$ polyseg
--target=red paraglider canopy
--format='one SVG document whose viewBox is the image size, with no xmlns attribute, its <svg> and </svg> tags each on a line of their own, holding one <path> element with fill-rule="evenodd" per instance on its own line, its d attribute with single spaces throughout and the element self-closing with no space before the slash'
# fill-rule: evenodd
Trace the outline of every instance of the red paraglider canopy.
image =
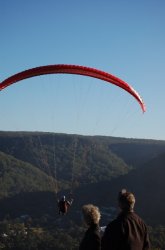
<svg viewBox="0 0 165 250">
<path fill-rule="evenodd" d="M 0 83 L 0 90 L 2 90 L 12 84 L 25 79 L 28 78 L 41 75 L 50 74 L 60 74 L 58 73 L 82 75 L 97 78 L 104 81 L 111 83 L 123 89 L 132 95 L 139 103 L 144 113 L 146 110 L 146 108 L 144 103 L 141 97 L 140 96 L 129 84 L 115 76 L 100 70 L 88 67 L 76 65 L 75 65 L 56 64 L 58 65 L 52 65 L 42 66 L 34 68 L 29 69 L 16 74 L 6 79 Z"/>
</svg>

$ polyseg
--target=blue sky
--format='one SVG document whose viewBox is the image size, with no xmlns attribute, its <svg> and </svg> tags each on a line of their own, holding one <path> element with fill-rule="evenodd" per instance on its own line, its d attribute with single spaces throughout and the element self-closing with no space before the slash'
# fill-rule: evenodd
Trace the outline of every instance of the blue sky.
<svg viewBox="0 0 165 250">
<path fill-rule="evenodd" d="M 0 31 L 1 35 L 0 48 L 0 77 L 1 81 L 10 76 L 23 70 L 39 66 L 53 64 L 74 64 L 92 67 L 111 73 L 126 81 L 138 91 L 146 104 L 147 110 L 143 115 L 139 105 L 134 98 L 124 91 L 113 85 L 87 77 L 68 75 L 50 75 L 28 79 L 13 85 L 0 92 L 0 130 L 7 130 L 48 131 L 68 133 L 76 133 L 86 135 L 103 135 L 133 138 L 160 139 L 165 140 L 165 118 L 164 114 L 165 102 L 165 23 L 165 0 L 141 0 L 137 1 L 127 0 L 69 0 L 30 0 L 26 1 L 18 0 L 0 0 Z"/>
</svg>

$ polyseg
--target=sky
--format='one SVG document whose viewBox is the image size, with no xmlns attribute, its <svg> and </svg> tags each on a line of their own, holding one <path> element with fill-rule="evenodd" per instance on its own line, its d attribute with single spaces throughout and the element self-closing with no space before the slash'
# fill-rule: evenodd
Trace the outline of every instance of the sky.
<svg viewBox="0 0 165 250">
<path fill-rule="evenodd" d="M 82 0 L 30 0 L 26 1 L 18 0 L 0 0 L 0 82 L 12 75 L 24 70 L 40 66 L 56 64 L 69 64 L 80 65 L 95 68 L 112 74 L 122 79 L 131 85 L 142 97 L 146 106 L 146 111 L 144 115 L 137 101 L 129 94 L 118 87 L 100 80 L 88 77 L 64 74 L 39 76 L 27 79 L 14 84 L 0 92 L 0 131 L 40 131 L 87 135 L 100 135 L 132 138 L 165 140 L 165 117 L 164 113 L 165 101 L 165 0 L 159 0 Z"/>
</svg>

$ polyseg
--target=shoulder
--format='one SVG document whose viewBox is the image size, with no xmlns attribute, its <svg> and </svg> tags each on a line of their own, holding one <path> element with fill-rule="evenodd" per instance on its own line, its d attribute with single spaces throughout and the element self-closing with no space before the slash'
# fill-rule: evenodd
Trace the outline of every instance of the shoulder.
<svg viewBox="0 0 165 250">
<path fill-rule="evenodd" d="M 140 229 L 144 232 L 148 231 L 147 230 L 147 227 L 145 223 L 141 217 L 137 214 L 134 212 L 129 212 L 125 214 L 124 215 L 122 220 L 122 224 L 124 228 L 127 227 L 131 228 L 129 227 L 131 226 L 132 228 L 131 224 L 132 225 L 133 222 L 134 224 L 134 226 L 138 227 Z"/>
<path fill-rule="evenodd" d="M 101 236 L 98 228 L 98 231 L 97 229 L 89 228 L 86 232 L 81 242 L 79 249 L 86 250 L 91 249 L 89 250 L 93 249 L 97 249 L 100 250 L 101 246 Z"/>
<path fill-rule="evenodd" d="M 144 221 L 139 215 L 134 212 L 133 215 L 132 215 L 137 222 L 137 223 L 142 225 L 142 226 L 146 228 L 147 227 Z"/>
<path fill-rule="evenodd" d="M 131 212 L 126 216 L 133 219 L 143 224 L 145 224 L 143 220 L 138 214 L 134 212 Z"/>
</svg>

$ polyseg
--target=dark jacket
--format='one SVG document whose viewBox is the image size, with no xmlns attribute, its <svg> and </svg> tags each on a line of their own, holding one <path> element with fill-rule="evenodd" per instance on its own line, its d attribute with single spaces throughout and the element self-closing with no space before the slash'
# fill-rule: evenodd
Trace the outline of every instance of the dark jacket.
<svg viewBox="0 0 165 250">
<path fill-rule="evenodd" d="M 108 224 L 102 238 L 102 250 L 149 250 L 150 246 L 148 234 L 146 225 L 143 221 L 138 215 L 133 212 L 122 212 L 116 219 Z"/>
<path fill-rule="evenodd" d="M 60 200 L 58 204 L 59 210 L 59 214 L 60 212 L 64 214 L 67 213 L 69 206 L 70 208 L 71 203 L 68 201 L 64 200 Z"/>
<path fill-rule="evenodd" d="M 101 238 L 99 228 L 99 226 L 95 224 L 94 224 L 90 226 L 86 232 L 83 239 L 82 240 L 79 247 L 79 250 L 101 250 Z"/>
</svg>

